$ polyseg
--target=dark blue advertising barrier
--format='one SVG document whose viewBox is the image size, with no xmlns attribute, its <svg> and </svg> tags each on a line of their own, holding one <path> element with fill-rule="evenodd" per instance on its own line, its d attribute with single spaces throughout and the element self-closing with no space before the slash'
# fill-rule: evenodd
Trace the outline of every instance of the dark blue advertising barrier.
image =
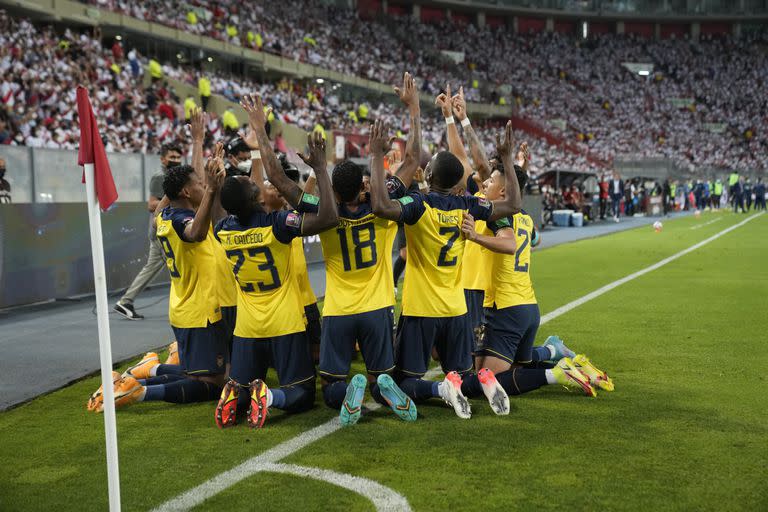
<svg viewBox="0 0 768 512">
<path fill-rule="evenodd" d="M 90 237 L 86 205 L 82 203 L 38 203 L 34 204 L 0 204 L 0 308 L 8 307 L 92 293 L 94 289 Z M 127 287 L 145 263 L 148 250 L 148 213 L 144 202 L 119 203 L 111 211 L 101 214 L 108 290 L 113 291 Z M 318 235 L 304 238 L 305 257 L 309 264 L 323 262 L 320 240 Z M 525 196 L 524 207 L 539 225 L 541 216 L 541 196 Z M 168 282 L 169 276 L 162 270 L 153 283 Z"/>
</svg>

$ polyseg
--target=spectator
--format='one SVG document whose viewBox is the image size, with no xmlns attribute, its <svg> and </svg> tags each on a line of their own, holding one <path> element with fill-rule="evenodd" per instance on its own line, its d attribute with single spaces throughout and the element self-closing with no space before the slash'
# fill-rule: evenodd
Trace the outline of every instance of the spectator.
<svg viewBox="0 0 768 512">
<path fill-rule="evenodd" d="M 225 133 L 225 135 L 230 137 L 236 135 L 239 129 L 239 123 L 233 111 L 232 107 L 228 107 L 222 116 L 222 123 Z"/>
<path fill-rule="evenodd" d="M 205 75 L 201 74 L 198 80 L 198 88 L 202 109 L 205 112 L 207 112 L 207 108 L 210 100 L 211 94 L 211 82 Z"/>
<path fill-rule="evenodd" d="M 0 158 L 0 204 L 11 204 L 11 186 L 9 182 L 5 179 L 6 169 L 6 163 L 5 159 Z"/>
<path fill-rule="evenodd" d="M 601 220 L 605 220 L 606 216 L 607 205 L 609 196 L 609 183 L 606 178 L 606 174 L 602 174 L 599 184 L 599 216 Z"/>
<path fill-rule="evenodd" d="M 615 222 L 619 222 L 620 206 L 620 202 L 624 195 L 625 187 L 618 173 L 614 171 L 613 178 L 609 183 L 609 188 L 612 201 L 612 213 Z"/>
</svg>

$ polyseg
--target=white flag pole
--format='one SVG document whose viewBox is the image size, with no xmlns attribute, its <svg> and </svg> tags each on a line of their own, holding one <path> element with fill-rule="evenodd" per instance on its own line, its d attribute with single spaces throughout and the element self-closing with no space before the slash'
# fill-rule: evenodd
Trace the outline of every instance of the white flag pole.
<svg viewBox="0 0 768 512">
<path fill-rule="evenodd" d="M 107 462 L 109 505 L 110 512 L 117 512 L 121 511 L 116 418 L 114 403 L 114 394 L 112 378 L 112 361 L 104 254 L 100 210 L 95 189 L 94 164 L 85 163 L 84 168 L 93 264 L 98 330 L 102 387 L 103 391 L 103 411 L 105 423 L 105 431 Z"/>
</svg>

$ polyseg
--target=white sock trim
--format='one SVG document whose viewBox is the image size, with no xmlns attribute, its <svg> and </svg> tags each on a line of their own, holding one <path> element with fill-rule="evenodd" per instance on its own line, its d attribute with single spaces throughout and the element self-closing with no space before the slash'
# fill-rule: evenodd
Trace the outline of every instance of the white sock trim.
<svg viewBox="0 0 768 512">
<path fill-rule="evenodd" d="M 268 388 L 267 391 L 267 406 L 268 408 L 272 406 L 273 400 L 273 395 L 271 389 Z"/>
<path fill-rule="evenodd" d="M 151 377 L 153 377 L 157 376 L 157 371 L 160 365 L 158 364 L 157 364 L 150 369 L 149 373 Z"/>
<path fill-rule="evenodd" d="M 546 369 L 545 371 L 546 381 L 547 379 L 547 384 L 556 384 L 557 380 L 554 375 L 553 371 L 550 369 Z"/>
<path fill-rule="evenodd" d="M 552 345 L 547 345 L 548 351 L 549 349 L 551 359 L 552 359 L 553 361 L 556 356 L 556 348 Z"/>
</svg>

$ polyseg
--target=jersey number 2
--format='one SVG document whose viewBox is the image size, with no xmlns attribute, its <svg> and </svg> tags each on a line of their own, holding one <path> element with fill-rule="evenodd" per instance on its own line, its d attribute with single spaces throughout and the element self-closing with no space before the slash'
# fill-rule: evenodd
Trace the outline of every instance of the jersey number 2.
<svg viewBox="0 0 768 512">
<path fill-rule="evenodd" d="M 371 222 L 360 225 L 351 226 L 352 241 L 354 246 L 354 256 L 356 269 L 361 269 L 368 268 L 376 264 L 377 260 L 377 251 L 375 241 L 375 226 Z M 346 271 L 352 270 L 346 234 L 346 230 L 340 227 L 337 231 L 339 237 L 344 269 Z M 368 230 L 368 240 L 360 241 L 360 232 Z M 369 260 L 364 259 L 363 252 L 366 248 L 370 248 L 371 256 Z"/>
<path fill-rule="evenodd" d="M 439 230 L 440 235 L 451 234 L 446 243 L 441 249 L 437 263 L 438 266 L 456 266 L 458 257 L 456 256 L 449 260 L 446 259 L 449 252 L 460 235 L 460 229 L 456 226 L 449 227 L 441 227 Z"/>
<path fill-rule="evenodd" d="M 527 246 L 529 242 L 529 232 L 522 228 L 518 228 L 517 235 L 524 238 L 523 242 L 520 245 L 517 249 L 515 253 L 515 261 L 514 270 L 517 272 L 528 272 L 529 264 L 521 265 L 519 264 L 519 260 L 523 252 Z"/>
</svg>

